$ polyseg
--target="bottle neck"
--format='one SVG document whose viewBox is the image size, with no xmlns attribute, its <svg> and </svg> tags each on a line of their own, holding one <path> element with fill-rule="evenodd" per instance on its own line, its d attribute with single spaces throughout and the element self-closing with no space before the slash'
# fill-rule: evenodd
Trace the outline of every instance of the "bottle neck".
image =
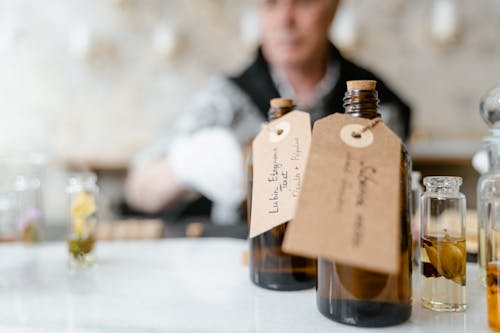
<svg viewBox="0 0 500 333">
<path fill-rule="evenodd" d="M 268 121 L 271 121 L 279 118 L 292 111 L 293 108 L 291 107 L 271 107 L 268 112 Z"/>
<path fill-rule="evenodd" d="M 421 181 L 421 173 L 417 171 L 412 171 L 411 176 L 411 188 L 413 189 L 417 189 L 422 190 L 422 187 L 420 183 Z"/>
<path fill-rule="evenodd" d="M 487 148 L 489 166 L 489 170 L 500 169 L 500 148 L 497 143 L 490 143 L 490 144 Z"/>
<path fill-rule="evenodd" d="M 344 98 L 344 106 L 345 114 L 355 117 L 370 119 L 378 118 L 380 115 L 378 112 L 378 106 L 379 102 L 377 90 L 352 90 L 346 92 Z"/>
</svg>

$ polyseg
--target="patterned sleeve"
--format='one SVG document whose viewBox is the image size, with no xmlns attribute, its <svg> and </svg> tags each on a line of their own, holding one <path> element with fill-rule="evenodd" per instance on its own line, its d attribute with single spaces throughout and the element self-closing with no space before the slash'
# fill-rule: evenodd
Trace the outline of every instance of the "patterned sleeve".
<svg viewBox="0 0 500 333">
<path fill-rule="evenodd" d="M 177 138 L 184 136 L 189 136 L 203 128 L 216 127 L 230 128 L 231 129 L 240 145 L 244 145 L 256 135 L 264 119 L 258 111 L 247 95 L 227 79 L 222 77 L 214 77 L 209 80 L 207 89 L 198 94 L 194 100 L 189 112 L 181 116 L 168 135 L 167 135 L 138 155 L 133 162 L 132 167 L 137 168 L 152 160 L 163 157 L 167 157 L 172 146 Z"/>
</svg>

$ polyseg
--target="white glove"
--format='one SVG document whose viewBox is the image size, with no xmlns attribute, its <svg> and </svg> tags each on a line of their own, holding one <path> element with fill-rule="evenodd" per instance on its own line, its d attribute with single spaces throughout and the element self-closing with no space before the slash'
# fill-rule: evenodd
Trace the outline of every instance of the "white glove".
<svg viewBox="0 0 500 333">
<path fill-rule="evenodd" d="M 475 153 L 472 160 L 472 164 L 474 169 L 481 174 L 483 174 L 487 172 L 489 168 L 489 160 L 487 152 L 484 150 L 482 150 Z"/>
<path fill-rule="evenodd" d="M 227 223 L 236 222 L 237 211 L 244 197 L 243 188 L 243 160 L 240 147 L 235 137 L 229 130 L 219 127 L 204 129 L 190 136 L 181 137 L 173 142 L 168 159 L 173 170 L 179 182 L 198 191 L 214 202 L 212 217 L 215 223 Z"/>
</svg>

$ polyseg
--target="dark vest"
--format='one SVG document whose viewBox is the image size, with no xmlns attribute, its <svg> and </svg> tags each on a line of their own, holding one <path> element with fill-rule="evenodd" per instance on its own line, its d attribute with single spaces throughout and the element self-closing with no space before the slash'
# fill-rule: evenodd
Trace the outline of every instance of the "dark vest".
<svg viewBox="0 0 500 333">
<path fill-rule="evenodd" d="M 376 80 L 380 100 L 384 103 L 390 103 L 396 106 L 400 110 L 404 124 L 404 134 L 403 141 L 408 138 L 410 130 L 410 108 L 378 77 L 371 72 L 356 65 L 343 57 L 337 49 L 330 43 L 329 55 L 334 62 L 339 64 L 340 71 L 338 81 L 324 98 L 323 102 L 326 107 L 327 112 L 324 116 L 338 112 L 344 112 L 343 103 L 343 99 L 346 89 L 345 82 L 351 80 Z M 270 75 L 269 66 L 262 53 L 261 49 L 259 49 L 255 60 L 243 73 L 238 76 L 230 78 L 237 86 L 247 94 L 266 119 L 269 106 L 269 102 L 272 98 L 281 97 Z"/>
</svg>

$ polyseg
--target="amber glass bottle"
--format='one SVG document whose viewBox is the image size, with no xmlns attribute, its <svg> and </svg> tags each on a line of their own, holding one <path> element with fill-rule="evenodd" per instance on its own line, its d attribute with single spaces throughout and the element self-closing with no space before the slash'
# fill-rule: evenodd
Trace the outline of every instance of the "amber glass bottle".
<svg viewBox="0 0 500 333">
<path fill-rule="evenodd" d="M 402 145 L 400 181 L 400 220 L 401 230 L 400 241 L 399 274 L 390 275 L 358 268 L 322 259 L 318 259 L 317 305 L 321 313 L 332 320 L 346 324 L 365 327 L 379 327 L 395 325 L 405 321 L 411 316 L 411 302 L 412 298 L 411 285 L 411 241 L 409 199 L 411 161 L 404 145 Z M 376 81 L 349 81 L 348 86 L 348 91 L 345 95 L 344 102 L 345 113 L 351 116 L 372 119 L 380 117 L 377 109 L 378 101 L 378 94 L 375 88 Z"/>
<path fill-rule="evenodd" d="M 276 290 L 300 290 L 314 287 L 316 280 L 316 260 L 289 255 L 281 251 L 281 246 L 285 232 L 287 223 L 285 223 L 255 237 L 250 240 L 250 276 L 252 281 L 257 285 L 264 288 Z M 276 119 L 293 110 L 293 101 L 289 99 L 276 98 L 271 101 L 271 105 L 268 116 L 269 121 Z M 248 221 L 250 221 L 250 217 L 252 197 L 253 171 L 252 155 L 250 153 L 248 165 Z"/>
</svg>

